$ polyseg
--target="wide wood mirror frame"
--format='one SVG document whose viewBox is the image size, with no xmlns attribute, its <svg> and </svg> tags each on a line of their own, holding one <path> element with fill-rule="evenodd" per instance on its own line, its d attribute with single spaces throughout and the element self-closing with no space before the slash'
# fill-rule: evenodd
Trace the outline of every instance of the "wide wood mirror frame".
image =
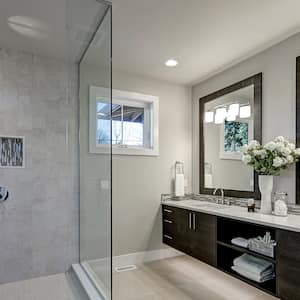
<svg viewBox="0 0 300 300">
<path fill-rule="evenodd" d="M 230 197 L 249 198 L 261 199 L 258 184 L 258 175 L 249 167 L 244 165 L 241 161 L 241 154 L 240 150 L 241 146 L 254 139 L 261 143 L 262 137 L 262 72 L 253 76 L 236 83 L 199 99 L 199 147 L 200 164 L 199 168 L 200 172 L 200 194 L 212 194 L 215 188 L 223 188 L 225 195 Z M 247 110 L 247 106 L 249 111 L 248 118 L 242 115 L 242 108 Z M 222 111 L 222 109 L 226 116 L 223 120 L 219 118 Z M 234 118 L 229 118 L 230 114 L 235 110 Z"/>
</svg>

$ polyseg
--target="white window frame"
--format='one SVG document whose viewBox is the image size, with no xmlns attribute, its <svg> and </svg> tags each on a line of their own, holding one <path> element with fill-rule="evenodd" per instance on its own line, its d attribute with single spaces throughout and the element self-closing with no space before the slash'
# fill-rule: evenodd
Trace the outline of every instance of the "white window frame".
<svg viewBox="0 0 300 300">
<path fill-rule="evenodd" d="M 159 156 L 159 98 L 156 96 L 147 95 L 139 93 L 132 92 L 113 89 L 112 92 L 112 102 L 119 104 L 138 107 L 144 107 L 145 111 L 151 107 L 150 112 L 145 113 L 145 122 L 148 123 L 148 128 L 152 128 L 148 132 L 144 130 L 144 141 L 150 141 L 150 144 L 143 147 L 124 145 L 112 145 L 112 155 L 130 155 L 153 156 Z M 106 154 L 110 153 L 111 145 L 99 145 L 97 142 L 97 102 L 99 98 L 103 101 L 110 103 L 110 89 L 102 87 L 90 86 L 89 91 L 89 149 L 90 153 L 99 153 Z M 150 120 L 147 120 L 148 116 L 150 116 Z"/>
</svg>

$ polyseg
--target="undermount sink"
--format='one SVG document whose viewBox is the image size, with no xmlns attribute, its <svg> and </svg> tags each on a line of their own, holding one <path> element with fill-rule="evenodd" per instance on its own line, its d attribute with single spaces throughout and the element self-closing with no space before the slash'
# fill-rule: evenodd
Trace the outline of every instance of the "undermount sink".
<svg viewBox="0 0 300 300">
<path fill-rule="evenodd" d="M 214 203 L 200 203 L 198 204 L 193 204 L 192 206 L 201 208 L 214 209 L 221 209 L 225 208 L 225 205 Z"/>
</svg>

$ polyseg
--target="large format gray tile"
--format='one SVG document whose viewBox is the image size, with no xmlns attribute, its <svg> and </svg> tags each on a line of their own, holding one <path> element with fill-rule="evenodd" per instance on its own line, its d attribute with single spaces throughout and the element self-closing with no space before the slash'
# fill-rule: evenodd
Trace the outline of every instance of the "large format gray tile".
<svg viewBox="0 0 300 300">
<path fill-rule="evenodd" d="M 277 299 L 251 286 L 199 261 L 187 256 L 181 256 L 179 257 L 152 262 L 139 266 L 137 270 L 118 273 L 113 273 L 113 300 L 146 300 L 150 299 L 155 300 L 224 300 L 273 300 Z"/>
<path fill-rule="evenodd" d="M 9 199 L 0 210 L 0 238 L 1 242 L 0 253 L 0 283 L 8 282 L 66 271 L 71 264 L 78 261 L 78 209 L 79 205 L 78 170 L 78 138 L 77 134 L 78 114 L 78 105 L 76 95 L 77 76 L 76 69 L 61 61 L 7 49 L 0 49 L 0 135 L 18 135 L 25 136 L 25 169 L 0 169 L 0 185 L 8 188 L 10 193 Z"/>
<path fill-rule="evenodd" d="M 54 276 L 42 277 L 28 280 L 5 284 L 0 285 L 0 299 L 3 300 L 82 300 L 74 292 L 74 290 L 71 285 L 70 281 L 67 279 L 65 274 L 52 275 Z"/>
</svg>

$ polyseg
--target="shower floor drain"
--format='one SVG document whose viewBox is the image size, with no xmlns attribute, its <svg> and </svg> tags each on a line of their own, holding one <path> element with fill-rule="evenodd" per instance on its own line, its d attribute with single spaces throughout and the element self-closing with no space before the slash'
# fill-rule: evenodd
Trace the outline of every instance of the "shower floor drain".
<svg viewBox="0 0 300 300">
<path fill-rule="evenodd" d="M 128 266 L 116 267 L 115 270 L 116 272 L 120 272 L 131 271 L 137 269 L 136 265 L 126 265 Z"/>
</svg>

